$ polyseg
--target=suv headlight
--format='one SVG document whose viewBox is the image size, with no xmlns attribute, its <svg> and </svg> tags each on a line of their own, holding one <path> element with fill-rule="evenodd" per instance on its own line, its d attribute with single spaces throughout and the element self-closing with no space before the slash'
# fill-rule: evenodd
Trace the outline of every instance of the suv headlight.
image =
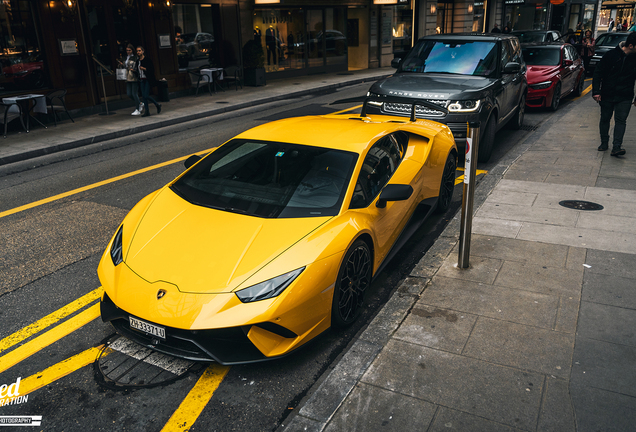
<svg viewBox="0 0 636 432">
<path fill-rule="evenodd" d="M 368 104 L 371 105 L 375 106 L 380 107 L 383 105 L 383 102 L 375 101 L 369 101 Z M 383 97 L 380 95 L 375 93 L 369 92 L 367 92 L 367 97 L 373 97 L 378 98 Z"/>
<path fill-rule="evenodd" d="M 543 82 L 531 85 L 529 87 L 535 90 L 545 89 L 550 87 L 553 83 L 552 81 L 546 81 L 544 82 Z"/>
<path fill-rule="evenodd" d="M 114 265 L 116 266 L 123 262 L 123 247 L 122 243 L 123 229 L 123 224 L 117 232 L 113 241 L 110 251 L 110 255 Z"/>
<path fill-rule="evenodd" d="M 473 112 L 478 110 L 480 106 L 480 100 L 466 100 L 464 101 L 453 101 L 448 107 L 449 112 Z"/>
<path fill-rule="evenodd" d="M 239 299 L 244 303 L 268 299 L 279 295 L 301 274 L 305 267 L 298 269 L 252 286 L 235 292 Z"/>
</svg>

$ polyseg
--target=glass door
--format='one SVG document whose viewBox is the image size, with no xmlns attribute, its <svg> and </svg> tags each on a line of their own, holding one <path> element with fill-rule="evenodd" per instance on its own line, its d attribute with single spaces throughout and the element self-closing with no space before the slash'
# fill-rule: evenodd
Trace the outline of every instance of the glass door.
<svg viewBox="0 0 636 432">
<path fill-rule="evenodd" d="M 307 34 L 308 44 L 307 58 L 308 66 L 310 68 L 322 67 L 325 63 L 325 47 L 324 49 L 325 43 L 323 20 L 323 11 L 321 10 L 308 9 L 306 12 Z"/>
</svg>

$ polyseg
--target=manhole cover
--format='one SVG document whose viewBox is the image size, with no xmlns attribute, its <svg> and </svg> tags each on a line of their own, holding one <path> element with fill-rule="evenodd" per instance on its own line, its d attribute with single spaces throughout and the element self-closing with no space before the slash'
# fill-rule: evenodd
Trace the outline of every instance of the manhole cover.
<svg viewBox="0 0 636 432">
<path fill-rule="evenodd" d="M 587 201 L 573 200 L 565 200 L 559 202 L 559 206 L 560 205 L 567 208 L 579 210 L 589 210 L 587 211 L 596 210 L 601 210 L 605 207 L 599 204 Z"/>
<path fill-rule="evenodd" d="M 111 388 L 148 388 L 169 383 L 183 376 L 194 366 L 199 363 L 180 359 L 151 350 L 119 335 L 114 335 L 104 345 L 95 363 L 96 377 L 100 383 Z"/>
</svg>

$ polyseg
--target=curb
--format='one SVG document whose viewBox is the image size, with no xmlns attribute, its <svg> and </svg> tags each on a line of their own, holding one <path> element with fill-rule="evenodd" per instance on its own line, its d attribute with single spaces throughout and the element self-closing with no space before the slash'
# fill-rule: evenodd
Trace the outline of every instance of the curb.
<svg viewBox="0 0 636 432">
<path fill-rule="evenodd" d="M 382 79 L 391 75 L 385 73 L 377 76 L 352 79 L 340 83 L 324 85 L 310 89 L 302 90 L 281 95 L 262 98 L 234 105 L 186 115 L 161 121 L 161 122 L 144 125 L 98 135 L 40 149 L 28 151 L 18 154 L 0 158 L 0 166 L 9 164 L 89 145 L 164 128 L 195 120 L 239 110 L 272 102 L 296 98 L 319 93 L 331 93 L 343 87 Z"/>
<path fill-rule="evenodd" d="M 431 247 L 401 283 L 388 301 L 350 347 L 342 356 L 331 372 L 308 391 L 309 396 L 289 421 L 285 421 L 275 430 L 279 432 L 288 432 L 303 431 L 320 432 L 324 430 L 328 423 L 392 336 L 407 316 L 433 277 L 459 241 L 460 225 L 460 208 Z M 475 191 L 473 215 L 477 212 L 488 196 L 503 177 L 510 166 L 530 148 L 541 135 L 537 133 L 549 128 L 571 109 L 573 105 L 568 110 L 563 110 L 540 123 L 537 127 L 497 163 L 479 183 Z"/>
</svg>

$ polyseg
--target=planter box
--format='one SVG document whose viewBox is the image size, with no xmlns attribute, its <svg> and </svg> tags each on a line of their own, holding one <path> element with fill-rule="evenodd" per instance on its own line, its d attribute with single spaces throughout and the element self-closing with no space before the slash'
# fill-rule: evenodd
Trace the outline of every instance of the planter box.
<svg viewBox="0 0 636 432">
<path fill-rule="evenodd" d="M 244 69 L 244 84 L 248 86 L 262 86 L 266 85 L 265 74 L 265 68 L 259 68 L 255 69 Z"/>
</svg>

